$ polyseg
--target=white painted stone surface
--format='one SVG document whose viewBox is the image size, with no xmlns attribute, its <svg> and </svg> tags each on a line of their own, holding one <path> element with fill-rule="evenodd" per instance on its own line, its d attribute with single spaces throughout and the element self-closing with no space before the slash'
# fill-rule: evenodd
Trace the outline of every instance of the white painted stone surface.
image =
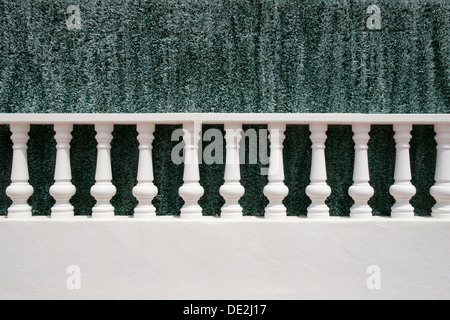
<svg viewBox="0 0 450 320">
<path fill-rule="evenodd" d="M 225 137 L 226 143 L 226 158 L 224 178 L 224 183 L 220 189 L 220 195 L 224 198 L 225 202 L 221 210 L 221 218 L 228 219 L 240 219 L 243 215 L 243 209 L 239 203 L 239 201 L 245 193 L 245 189 L 240 182 L 241 178 L 240 171 L 240 161 L 239 156 L 240 142 L 242 138 L 242 124 L 225 124 L 224 128 L 226 133 Z"/>
<path fill-rule="evenodd" d="M 65 123 L 70 119 L 70 123 L 75 124 L 109 123 L 120 124 L 130 124 L 134 125 L 138 123 L 173 124 L 179 124 L 184 121 L 191 121 L 212 124 L 221 124 L 229 122 L 242 123 L 244 118 L 246 124 L 261 124 L 274 123 L 297 124 L 326 123 L 330 125 L 334 125 L 341 124 L 346 125 L 360 122 L 364 123 L 377 124 L 409 123 L 420 124 L 444 124 L 450 122 L 450 114 L 373 114 L 351 113 L 187 113 L 139 113 L 126 114 L 122 113 L 76 114 L 72 113 L 66 114 L 40 114 L 2 113 L 0 119 L 0 124 L 7 124 L 15 122 L 34 124 L 52 124 L 60 122 Z"/>
<path fill-rule="evenodd" d="M 97 145 L 97 160 L 95 180 L 96 182 L 91 189 L 91 195 L 96 199 L 96 203 L 92 210 L 92 217 L 95 219 L 106 219 L 114 217 L 114 208 L 110 202 L 118 190 L 116 188 L 112 183 L 111 152 L 111 141 L 113 137 L 112 133 L 114 129 L 114 124 L 104 124 L 100 123 L 95 125 Z"/>
<path fill-rule="evenodd" d="M 134 211 L 134 219 L 150 219 L 156 217 L 156 209 L 151 201 L 158 195 L 158 189 L 154 184 L 153 161 L 152 154 L 155 126 L 154 124 L 138 124 L 137 126 L 139 146 L 139 160 L 137 178 L 138 184 L 133 189 L 133 194 L 138 201 L 138 204 Z"/>
<path fill-rule="evenodd" d="M 270 143 L 270 161 L 268 175 L 268 183 L 263 190 L 265 195 L 269 201 L 269 203 L 265 209 L 265 219 L 283 219 L 287 217 L 287 210 L 283 203 L 283 201 L 289 193 L 289 188 L 284 184 L 285 176 L 284 172 L 283 149 L 283 144 L 285 137 L 286 125 L 282 124 L 269 124 L 268 128 L 270 133 L 269 137 Z"/>
<path fill-rule="evenodd" d="M 184 205 L 181 209 L 180 217 L 183 219 L 197 219 L 202 217 L 202 209 L 198 202 L 204 194 L 204 189 L 200 184 L 199 160 L 198 155 L 200 136 L 202 128 L 201 123 L 195 122 L 188 122 L 183 124 L 183 129 L 184 135 L 183 139 L 185 143 L 184 150 L 184 173 L 183 177 L 184 183 L 179 190 L 179 194 L 184 201 Z"/>
<path fill-rule="evenodd" d="M 320 220 L 289 217 L 281 221 L 270 221 L 260 218 L 244 217 L 238 221 L 207 217 L 197 220 L 186 220 L 169 217 L 158 217 L 154 220 L 138 220 L 123 217 L 105 220 L 77 217 L 69 222 L 37 217 L 27 221 L 16 221 L 0 217 L 0 299 L 450 299 L 450 273 L 448 267 L 450 263 L 450 220 L 417 217 L 409 220 L 382 218 L 359 219 L 331 218 Z M 80 273 L 80 289 L 69 290 L 65 284 L 71 275 L 66 272 L 70 266 L 78 266 Z M 367 281 L 371 275 L 367 273 L 368 267 L 376 265 L 380 271 L 380 290 L 367 288 Z"/>
<path fill-rule="evenodd" d="M 12 201 L 11 205 L 8 209 L 8 215 L 9 219 L 26 219 L 32 216 L 32 208 L 27 202 L 34 192 L 34 188 L 29 183 L 29 176 L 27 150 L 27 143 L 29 139 L 28 134 L 30 130 L 30 125 L 19 123 L 17 124 L 11 124 L 10 129 L 12 133 L 11 138 L 13 145 L 13 157 L 11 173 L 11 185 L 6 189 L 6 193 Z"/>
<path fill-rule="evenodd" d="M 8 212 L 8 218 L 0 218 L 0 299 L 450 299 L 450 247 L 450 223 L 449 216 L 449 115 L 283 114 L 188 114 L 159 114 L 43 115 L 1 114 L 0 123 L 10 124 L 14 146 L 11 185 L 5 192 L 14 201 Z M 198 146 L 202 124 L 224 123 L 226 128 L 242 128 L 242 118 L 249 124 L 268 124 L 271 132 L 271 165 L 265 194 L 271 201 L 265 216 L 272 214 L 286 217 L 279 221 L 253 217 L 243 217 L 238 202 L 244 191 L 239 181 L 238 144 L 230 135 L 227 140 L 227 169 L 221 190 L 231 215 L 242 217 L 236 221 L 202 216 L 202 208 L 197 204 L 204 191 L 199 183 Z M 185 159 L 184 184 L 178 191 L 185 202 L 180 218 L 156 217 L 151 201 L 158 192 L 153 183 L 151 146 L 155 124 L 179 124 L 181 118 L 184 122 Z M 28 181 L 27 144 L 30 124 L 54 124 L 59 147 L 55 175 L 55 184 L 50 192 L 64 209 L 67 220 L 31 216 L 31 208 L 26 201 L 34 192 Z M 285 124 L 310 124 L 312 151 L 311 183 L 305 191 L 312 200 L 307 217 L 319 217 L 323 220 L 287 217 L 282 202 L 288 191 L 284 184 L 282 148 L 283 135 L 274 136 L 272 130 L 284 131 Z M 332 191 L 326 182 L 325 147 L 327 125 L 352 123 L 355 134 L 355 159 L 354 184 L 349 191 L 355 202 L 351 216 L 368 219 L 331 218 L 325 201 Z M 371 210 L 367 203 L 374 191 L 368 183 L 367 149 L 368 133 L 370 124 L 393 124 L 397 146 L 395 182 L 390 191 L 396 200 L 391 217 L 409 217 L 405 219 L 371 217 Z M 110 201 L 117 191 L 112 182 L 110 147 L 114 124 L 137 124 L 140 146 L 140 159 L 138 181 L 134 194 L 139 201 L 135 217 L 153 217 L 147 220 L 115 216 Z M 93 210 L 93 218 L 75 217 L 68 201 L 73 194 L 70 179 L 69 143 L 72 124 L 90 124 L 96 123 L 98 148 L 96 182 L 91 191 L 97 203 Z M 436 200 L 432 218 L 416 218 L 410 200 L 416 191 L 412 184 L 409 154 L 412 124 L 435 124 L 437 145 L 436 184 L 429 190 Z M 378 290 L 367 285 L 374 276 L 369 270 L 379 270 Z M 68 286 L 73 271 L 78 271 L 80 276 L 73 286 Z"/>
<path fill-rule="evenodd" d="M 73 125 L 69 124 L 55 124 L 54 127 L 57 153 L 56 154 L 55 173 L 54 177 L 55 183 L 49 190 L 50 195 L 55 199 L 55 204 L 51 210 L 51 217 L 57 219 L 69 219 L 74 217 L 74 207 L 71 205 L 70 200 L 76 193 L 76 187 L 71 183 L 72 177 L 70 159 L 70 142 L 72 138 L 71 133 L 73 129 Z"/>
<path fill-rule="evenodd" d="M 368 202 L 374 194 L 374 188 L 369 184 L 370 179 L 368 155 L 368 142 L 370 138 L 369 132 L 370 134 L 371 124 L 362 123 L 358 124 L 354 124 L 352 127 L 354 134 L 353 139 L 355 143 L 355 155 L 353 177 L 353 184 L 349 189 L 349 194 L 355 202 L 350 211 L 350 218 L 368 218 L 372 217 L 372 209 L 369 205 Z"/>
<path fill-rule="evenodd" d="M 391 212 L 391 217 L 396 218 L 414 218 L 414 208 L 411 204 L 410 201 L 416 193 L 416 187 L 411 183 L 412 177 L 410 159 L 410 141 L 412 137 L 411 132 L 413 128 L 412 124 L 404 124 L 394 124 L 394 129 L 395 133 L 394 138 L 396 142 L 396 155 L 394 179 L 395 183 L 390 188 L 390 193 L 396 201 L 392 207 Z"/>
<path fill-rule="evenodd" d="M 327 175 L 325 151 L 326 147 L 325 143 L 327 138 L 327 132 L 328 126 L 324 122 L 319 124 L 311 124 L 310 127 L 312 146 L 312 161 L 310 178 L 311 182 L 306 189 L 306 193 L 311 200 L 311 203 L 307 210 L 307 214 L 308 218 L 329 218 L 329 208 L 326 203 L 327 198 L 331 195 L 332 190 L 327 184 Z"/>
<path fill-rule="evenodd" d="M 435 178 L 436 183 L 430 190 L 431 195 L 436 199 L 436 203 L 432 210 L 432 216 L 435 218 L 443 218 L 450 219 L 450 146 L 450 125 L 436 124 L 435 129 L 436 133 L 437 151 Z"/>
</svg>

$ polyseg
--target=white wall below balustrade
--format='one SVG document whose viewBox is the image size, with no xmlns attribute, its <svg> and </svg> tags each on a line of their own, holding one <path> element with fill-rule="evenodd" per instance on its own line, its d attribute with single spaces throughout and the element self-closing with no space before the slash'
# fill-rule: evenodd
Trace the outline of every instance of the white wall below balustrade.
<svg viewBox="0 0 450 320">
<path fill-rule="evenodd" d="M 271 221 L 250 217 L 235 222 L 209 217 L 196 221 L 188 221 L 170 217 L 159 217 L 153 221 L 137 221 L 130 218 L 117 217 L 108 221 L 97 221 L 80 217 L 67 222 L 35 217 L 29 221 L 16 221 L 0 218 L 0 299 L 450 299 L 450 221 L 419 217 L 409 220 L 398 220 L 387 218 L 375 218 L 364 221 L 345 218 L 330 218 L 322 221 L 291 217 L 283 221 Z M 67 289 L 68 266 L 79 266 L 81 289 Z M 379 266 L 381 289 L 369 289 L 367 268 L 372 265 Z"/>
</svg>

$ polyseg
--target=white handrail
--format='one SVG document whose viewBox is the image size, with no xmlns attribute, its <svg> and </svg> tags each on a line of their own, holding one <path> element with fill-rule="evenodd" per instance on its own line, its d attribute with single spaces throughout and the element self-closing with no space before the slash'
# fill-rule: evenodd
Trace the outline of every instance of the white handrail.
<svg viewBox="0 0 450 320">
<path fill-rule="evenodd" d="M 180 214 L 181 218 L 202 218 L 202 209 L 198 202 L 205 192 L 200 183 L 198 151 L 202 124 L 223 124 L 226 130 L 227 154 L 225 166 L 225 182 L 220 191 L 226 203 L 222 209 L 223 217 L 242 218 L 242 209 L 238 202 L 245 191 L 239 181 L 240 177 L 238 155 L 240 136 L 243 124 L 265 124 L 269 127 L 271 150 L 268 183 L 264 190 L 264 194 L 270 202 L 265 211 L 265 218 L 286 218 L 286 209 L 282 202 L 290 191 L 284 183 L 283 161 L 283 144 L 286 125 L 308 125 L 311 132 L 312 152 L 311 183 L 304 192 L 313 200 L 308 209 L 308 218 L 329 218 L 329 209 L 326 202 L 332 191 L 328 184 L 325 151 L 328 125 L 352 125 L 355 145 L 354 183 L 348 192 L 355 201 L 349 217 L 354 218 L 373 216 L 368 202 L 375 192 L 369 183 L 368 156 L 367 152 L 371 125 L 392 125 L 395 131 L 396 155 L 395 183 L 389 189 L 396 202 L 392 209 L 391 218 L 414 218 L 414 209 L 410 201 L 417 191 L 411 182 L 411 171 L 409 149 L 413 125 L 431 125 L 435 126 L 438 155 L 436 165 L 436 183 L 429 192 L 437 201 L 432 217 L 450 219 L 450 166 L 448 162 L 450 146 L 449 141 L 450 114 L 287 114 L 179 113 L 162 113 L 158 114 L 0 114 L 0 124 L 10 124 L 14 151 L 11 178 L 12 183 L 6 192 L 14 202 L 9 209 L 8 218 L 31 218 L 31 209 L 27 201 L 34 191 L 28 182 L 28 166 L 26 156 L 28 133 L 31 124 L 55 126 L 58 154 L 54 185 L 50 191 L 57 201 L 52 211 L 52 217 L 73 218 L 73 210 L 69 202 L 75 191 L 71 184 L 69 145 L 71 138 L 70 132 L 75 124 L 95 125 L 98 148 L 96 182 L 90 192 L 98 202 L 93 209 L 93 218 L 109 218 L 114 216 L 114 209 L 110 201 L 117 191 L 112 182 L 110 147 L 114 125 L 132 124 L 138 127 L 140 146 L 140 157 L 137 180 L 139 184 L 132 190 L 139 203 L 135 211 L 135 217 L 150 218 L 157 216 L 151 202 L 159 191 L 153 184 L 152 146 L 155 125 L 179 124 L 183 126 L 184 138 L 184 185 L 177 191 L 185 202 Z"/>
<path fill-rule="evenodd" d="M 316 113 L 312 114 L 296 113 L 185 113 L 168 113 L 116 114 L 107 113 L 103 114 L 98 113 L 94 114 L 48 114 L 40 113 L 36 114 L 6 113 L 0 113 L 0 124 L 20 123 L 35 124 L 52 124 L 59 123 L 82 124 L 110 123 L 119 124 L 134 124 L 150 122 L 156 124 L 179 124 L 187 122 L 201 122 L 205 124 L 218 124 L 231 123 L 256 124 L 282 123 L 287 124 L 301 124 L 326 123 L 329 125 L 343 125 L 357 123 L 380 124 L 391 125 L 395 123 L 411 123 L 419 125 L 431 125 L 443 123 L 450 123 L 450 114 L 377 114 L 333 113 Z"/>
</svg>

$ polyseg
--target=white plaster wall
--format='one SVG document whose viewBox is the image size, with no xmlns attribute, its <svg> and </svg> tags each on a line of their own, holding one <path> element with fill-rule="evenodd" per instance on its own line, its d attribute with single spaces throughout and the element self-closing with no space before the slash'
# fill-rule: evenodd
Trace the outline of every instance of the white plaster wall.
<svg viewBox="0 0 450 320">
<path fill-rule="evenodd" d="M 415 218 L 411 220 L 398 220 L 387 218 L 374 218 L 368 221 L 361 221 L 344 218 L 332 218 L 322 221 L 299 218 L 289 218 L 284 221 L 272 221 L 251 217 L 238 221 L 228 221 L 207 217 L 197 221 L 187 221 L 164 216 L 153 221 L 141 221 L 118 217 L 109 221 L 96 221 L 86 218 L 77 218 L 72 221 L 56 221 L 46 218 L 34 218 L 30 221 L 14 221 L 0 218 L 0 299 L 450 299 L 450 222 L 429 218 Z M 72 265 L 79 266 L 81 273 L 81 290 L 69 290 L 66 285 L 67 268 Z M 381 290 L 367 288 L 366 282 L 369 276 L 366 269 L 372 264 L 380 267 Z"/>
</svg>

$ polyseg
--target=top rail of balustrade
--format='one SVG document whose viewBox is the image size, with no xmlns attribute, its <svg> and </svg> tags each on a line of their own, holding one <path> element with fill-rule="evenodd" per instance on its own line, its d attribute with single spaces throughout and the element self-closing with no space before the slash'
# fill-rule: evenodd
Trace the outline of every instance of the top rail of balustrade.
<svg viewBox="0 0 450 320">
<path fill-rule="evenodd" d="M 427 125 L 450 122 L 450 114 L 368 114 L 346 113 L 153 113 L 117 114 L 95 113 L 89 114 L 83 113 L 73 113 L 69 114 L 55 113 L 40 113 L 36 114 L 30 113 L 0 113 L 0 124 L 22 123 L 35 124 L 51 124 L 60 123 L 83 124 L 108 123 L 121 124 L 135 124 L 148 122 L 158 124 L 178 124 L 186 122 L 199 122 L 207 124 L 220 124 L 233 122 L 247 124 L 266 124 L 273 123 L 296 124 L 326 123 L 332 125 L 346 125 L 354 123 L 365 123 L 383 125 L 398 123 L 409 123 Z"/>
</svg>

